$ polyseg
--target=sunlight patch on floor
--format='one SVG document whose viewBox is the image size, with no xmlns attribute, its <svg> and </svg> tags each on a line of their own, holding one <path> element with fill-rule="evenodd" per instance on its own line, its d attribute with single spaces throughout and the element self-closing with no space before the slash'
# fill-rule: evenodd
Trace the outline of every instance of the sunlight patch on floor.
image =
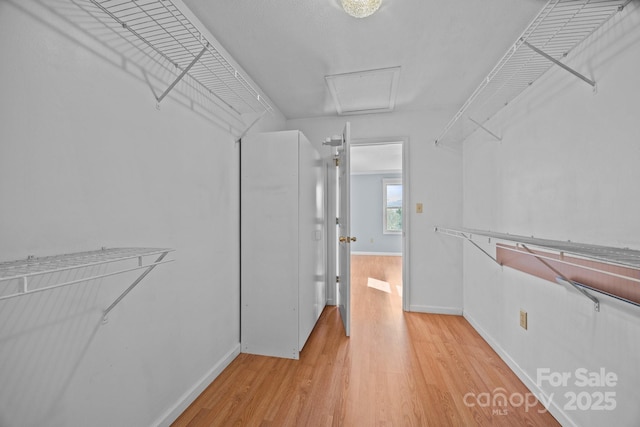
<svg viewBox="0 0 640 427">
<path fill-rule="evenodd" d="M 390 284 L 387 282 L 379 280 L 372 278 L 368 278 L 367 286 L 387 293 L 391 293 Z"/>
</svg>

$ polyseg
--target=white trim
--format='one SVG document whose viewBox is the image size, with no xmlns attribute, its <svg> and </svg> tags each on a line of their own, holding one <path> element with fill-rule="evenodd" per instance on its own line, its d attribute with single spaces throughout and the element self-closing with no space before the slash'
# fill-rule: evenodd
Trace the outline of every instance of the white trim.
<svg viewBox="0 0 640 427">
<path fill-rule="evenodd" d="M 398 174 L 402 174 L 402 170 L 366 170 L 368 171 L 363 171 L 351 172 L 351 175 L 382 175 L 391 174 L 389 175 Z M 397 142 L 393 144 L 398 144 Z"/>
<path fill-rule="evenodd" d="M 464 314 L 462 308 L 455 307 L 433 306 L 414 305 L 410 305 L 410 310 L 408 311 L 414 312 L 434 314 L 455 315 L 459 316 Z"/>
<path fill-rule="evenodd" d="M 464 312 L 463 316 L 479 334 L 492 348 L 507 365 L 511 370 L 540 401 L 551 402 L 547 410 L 562 426 L 577 426 L 557 404 L 557 402 L 549 397 L 537 384 L 503 348 L 498 343 L 487 331 L 482 328 L 479 324 L 468 312 Z"/>
<path fill-rule="evenodd" d="M 402 252 L 369 252 L 351 251 L 351 255 L 357 255 L 376 256 L 403 256 Z"/>
<path fill-rule="evenodd" d="M 218 376 L 240 353 L 240 342 L 225 355 L 189 390 L 171 407 L 164 412 L 151 426 L 166 427 L 171 425 L 189 406 Z"/>
</svg>

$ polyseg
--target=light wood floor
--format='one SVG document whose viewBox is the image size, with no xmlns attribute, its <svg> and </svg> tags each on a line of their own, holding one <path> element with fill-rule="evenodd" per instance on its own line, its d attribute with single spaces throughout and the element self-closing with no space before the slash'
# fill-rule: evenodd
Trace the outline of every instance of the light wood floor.
<svg viewBox="0 0 640 427">
<path fill-rule="evenodd" d="M 462 317 L 403 312 L 397 287 L 401 281 L 400 257 L 353 256 L 352 261 L 352 335 L 345 338 L 337 307 L 327 307 L 321 316 L 298 361 L 243 354 L 239 355 L 178 419 L 174 426 L 409 426 L 555 426 L 560 424 L 539 404 L 526 410 L 525 406 L 481 406 L 488 396 L 504 395 L 517 405 L 529 392 L 498 356 Z M 390 283 L 390 293 L 366 286 L 368 277 Z"/>
</svg>

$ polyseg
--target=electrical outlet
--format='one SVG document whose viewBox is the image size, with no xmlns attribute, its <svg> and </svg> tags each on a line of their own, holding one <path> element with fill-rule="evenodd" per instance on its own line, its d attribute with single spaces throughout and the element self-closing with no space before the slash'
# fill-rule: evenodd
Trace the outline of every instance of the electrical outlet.
<svg viewBox="0 0 640 427">
<path fill-rule="evenodd" d="M 520 310 L 520 325 L 523 329 L 527 330 L 528 329 L 527 320 L 528 322 L 527 316 L 527 312 L 523 310 Z"/>
<path fill-rule="evenodd" d="M 417 203 L 416 206 L 416 213 L 420 214 L 423 213 L 423 203 Z"/>
</svg>

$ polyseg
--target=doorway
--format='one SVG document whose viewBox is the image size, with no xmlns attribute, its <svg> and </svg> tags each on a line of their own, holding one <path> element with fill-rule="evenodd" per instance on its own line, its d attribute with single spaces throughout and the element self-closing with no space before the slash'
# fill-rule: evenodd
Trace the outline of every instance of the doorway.
<svg viewBox="0 0 640 427">
<path fill-rule="evenodd" d="M 409 287 L 407 281 L 407 228 L 408 184 L 406 166 L 407 146 L 405 138 L 387 138 L 374 140 L 353 140 L 350 148 L 351 182 L 351 234 L 358 239 L 351 244 L 351 280 L 353 304 L 358 304 L 357 294 L 355 287 L 364 288 L 364 291 L 378 293 L 382 296 L 386 293 L 392 304 L 396 304 L 406 311 L 409 306 Z"/>
</svg>

